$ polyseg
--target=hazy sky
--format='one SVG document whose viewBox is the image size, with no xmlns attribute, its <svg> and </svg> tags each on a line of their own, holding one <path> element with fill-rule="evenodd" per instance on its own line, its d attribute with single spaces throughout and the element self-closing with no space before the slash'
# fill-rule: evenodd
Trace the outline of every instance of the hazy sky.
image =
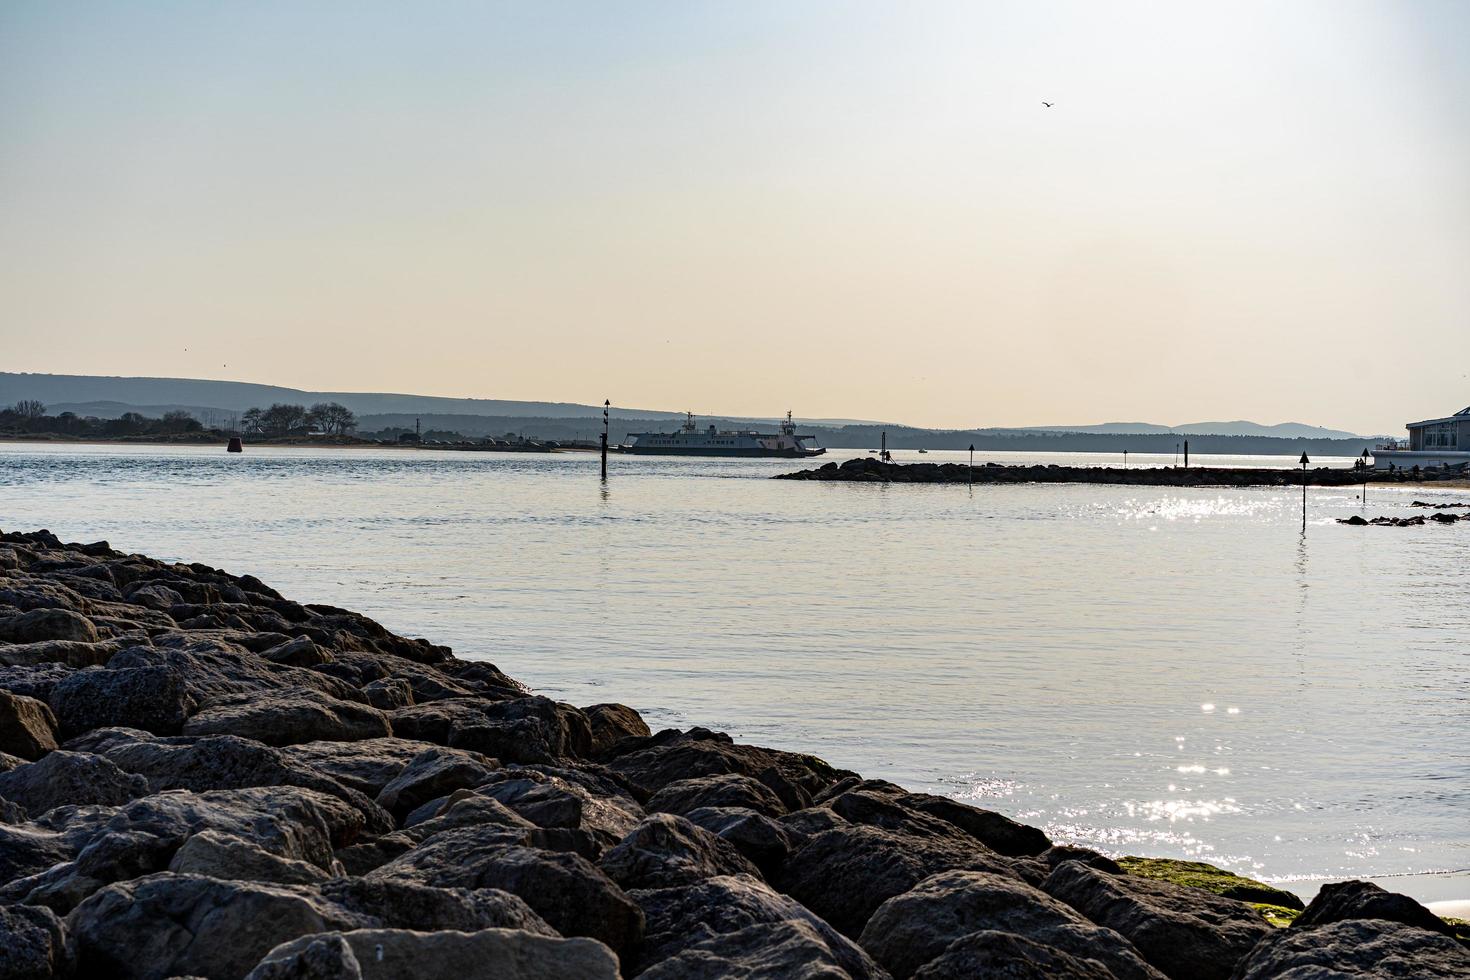
<svg viewBox="0 0 1470 980">
<path fill-rule="evenodd" d="M 714 413 L 878 418 L 952 426 L 1232 418 L 1304 421 L 1375 432 L 1470 405 L 1470 2 L 1397 2 L 777 2 L 81 2 L 6 0 L 0 7 L 0 369 L 241 379 L 313 388 L 598 402 Z"/>
</svg>

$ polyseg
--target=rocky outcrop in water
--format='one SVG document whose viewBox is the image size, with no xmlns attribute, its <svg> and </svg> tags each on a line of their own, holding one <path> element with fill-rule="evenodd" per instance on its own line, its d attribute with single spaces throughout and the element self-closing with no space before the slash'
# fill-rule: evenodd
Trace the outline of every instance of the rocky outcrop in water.
<svg viewBox="0 0 1470 980">
<path fill-rule="evenodd" d="M 311 978 L 818 978 L 1070 977 L 1091 980 L 1275 976 L 1290 970 L 1393 976 L 1407 962 L 1427 976 L 1464 975 L 1470 956 L 1442 923 L 1413 901 L 1361 884 L 1325 890 L 1290 929 L 1276 929 L 1239 896 L 1287 901 L 1285 894 L 1199 865 L 1120 864 L 992 812 L 836 769 L 813 756 L 746 745 L 709 729 L 651 732 L 633 709 L 615 703 L 578 707 L 535 695 L 488 663 L 456 659 L 445 647 L 402 637 L 344 609 L 290 602 L 254 578 L 116 552 L 104 543 L 67 546 L 46 532 L 0 535 L 0 539 L 0 978 L 285 980 Z"/>
<path fill-rule="evenodd" d="M 1079 483 L 1148 486 L 1203 487 L 1302 486 L 1302 474 L 1299 469 L 1244 469 L 1209 467 L 1126 467 L 980 464 L 973 467 L 960 463 L 892 463 L 872 457 L 858 457 L 841 463 L 831 462 L 817 468 L 776 475 L 774 479 L 885 483 L 964 484 Z M 1314 486 L 1358 486 L 1366 482 L 1377 484 L 1411 484 L 1463 478 L 1463 474 L 1434 470 L 1419 472 L 1366 470 L 1318 467 L 1307 471 L 1307 482 Z"/>
</svg>

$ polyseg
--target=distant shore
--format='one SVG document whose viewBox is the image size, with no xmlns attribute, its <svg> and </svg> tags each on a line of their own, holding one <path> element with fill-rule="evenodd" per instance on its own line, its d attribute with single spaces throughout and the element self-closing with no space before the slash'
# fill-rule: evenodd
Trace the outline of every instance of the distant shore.
<svg viewBox="0 0 1470 980">
<path fill-rule="evenodd" d="M 776 475 L 775 479 L 842 482 L 956 484 L 1079 483 L 1154 486 L 1198 487 L 1301 486 L 1303 479 L 1302 470 L 1286 468 L 1146 467 L 1065 466 L 1056 464 L 1012 465 L 988 463 L 972 467 L 961 463 L 893 463 L 862 456 L 839 464 L 833 461 L 817 468 Z M 1462 486 L 1467 482 L 1462 475 L 1440 475 L 1431 470 L 1414 474 L 1405 470 L 1389 471 L 1318 467 L 1306 470 L 1307 483 L 1314 486 L 1355 486 L 1363 484 Z"/>
</svg>

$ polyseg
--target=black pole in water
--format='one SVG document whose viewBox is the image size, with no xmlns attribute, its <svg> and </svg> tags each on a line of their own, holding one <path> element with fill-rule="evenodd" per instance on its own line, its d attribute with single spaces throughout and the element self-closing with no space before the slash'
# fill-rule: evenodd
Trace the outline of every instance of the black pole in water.
<svg viewBox="0 0 1470 980">
<path fill-rule="evenodd" d="M 1189 443 L 1187 439 L 1183 443 L 1183 452 L 1184 468 L 1188 468 L 1189 464 Z"/>
<path fill-rule="evenodd" d="M 1363 475 L 1362 492 L 1362 498 L 1363 510 L 1366 511 L 1366 488 L 1368 480 L 1369 455 L 1369 450 L 1365 447 L 1362 454 Z"/>
<path fill-rule="evenodd" d="M 1124 449 L 1123 452 L 1123 465 L 1126 470 L 1128 463 L 1128 450 Z"/>
<path fill-rule="evenodd" d="M 1304 451 L 1299 461 L 1302 468 L 1303 479 L 1302 488 L 1302 530 L 1305 534 L 1307 519 L 1307 467 L 1310 461 L 1307 455 Z"/>
<path fill-rule="evenodd" d="M 973 458 L 975 448 L 972 443 L 969 447 L 969 485 L 973 487 L 973 471 L 974 467 Z"/>
<path fill-rule="evenodd" d="M 601 480 L 605 482 L 607 478 L 607 460 L 609 437 L 609 418 L 610 400 L 605 400 L 603 417 L 604 423 L 604 429 L 600 436 L 601 462 Z"/>
</svg>

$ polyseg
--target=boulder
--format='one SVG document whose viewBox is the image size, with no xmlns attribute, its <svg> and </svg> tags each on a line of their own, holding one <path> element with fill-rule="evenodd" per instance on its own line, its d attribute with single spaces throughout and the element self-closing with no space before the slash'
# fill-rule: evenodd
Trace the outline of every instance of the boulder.
<svg viewBox="0 0 1470 980">
<path fill-rule="evenodd" d="M 1234 980 L 1275 980 L 1281 978 L 1308 980 L 1361 977 L 1388 980 L 1448 980 L 1470 976 L 1470 951 L 1453 939 L 1442 934 L 1394 921 L 1375 919 L 1347 919 L 1306 929 L 1288 928 L 1273 931 L 1245 955 L 1234 974 Z"/>
<path fill-rule="evenodd" d="M 740 807 L 702 807 L 686 814 L 686 820 L 728 841 L 766 875 L 774 875 L 792 851 L 793 837 L 782 824 L 755 811 Z"/>
<path fill-rule="evenodd" d="M 844 975 L 860 980 L 880 980 L 888 975 L 862 949 L 803 906 L 751 876 L 719 876 L 681 887 L 634 891 L 630 893 L 645 913 L 645 937 L 636 966 L 638 970 L 650 967 L 708 939 L 741 931 L 753 925 L 801 922 L 815 931 Z"/>
<path fill-rule="evenodd" d="M 1324 885 L 1303 912 L 1292 921 L 1292 928 L 1310 929 L 1340 921 L 1355 919 L 1374 919 L 1391 921 L 1453 936 L 1455 931 L 1448 923 L 1408 896 L 1389 892 L 1368 881 L 1347 881 Z M 3 780 L 0 776 L 0 795 L 4 795 Z"/>
<path fill-rule="evenodd" d="M 1067 861 L 1076 861 L 1112 874 L 1121 874 L 1125 873 L 1122 867 L 1113 859 L 1090 849 L 1078 846 L 1061 844 L 1052 846 L 1038 857 L 1050 869 L 1054 869 L 1060 864 Z"/>
<path fill-rule="evenodd" d="M 443 699 L 396 710 L 390 713 L 396 732 L 404 737 L 480 752 L 507 762 L 528 763 L 553 763 L 562 759 L 586 756 L 591 744 L 591 726 L 578 709 L 542 697 L 522 696 L 499 701 L 464 698 Z"/>
<path fill-rule="evenodd" d="M 535 829 L 535 825 L 496 800 L 479 796 L 468 790 L 458 790 L 448 796 L 433 801 L 412 812 L 403 820 L 404 834 L 415 841 L 421 841 L 451 829 L 489 825 L 510 828 L 524 831 L 523 837 L 529 840 L 529 832 Z M 602 847 L 592 847 L 592 853 L 599 856 L 602 851 Z"/>
<path fill-rule="evenodd" d="M 384 678 L 370 682 L 361 688 L 370 705 L 386 711 L 413 705 L 415 701 L 412 687 L 406 680 L 399 678 Z"/>
<path fill-rule="evenodd" d="M 368 705 L 340 700 L 307 688 L 291 688 L 286 690 L 257 691 L 225 696 L 212 700 L 183 724 L 183 733 L 191 735 L 234 734 L 275 746 L 290 745 L 321 740 L 344 741 L 385 737 L 393 734 L 386 715 L 381 711 Z"/>
<path fill-rule="evenodd" d="M 354 876 L 365 875 L 413 848 L 418 841 L 404 833 L 389 833 L 337 850 L 335 855 L 347 874 Z"/>
<path fill-rule="evenodd" d="M 939 957 L 955 941 L 976 932 L 1005 933 L 1024 937 L 1083 960 L 1094 960 L 1113 980 L 1157 980 L 1160 976 L 1119 933 L 1092 924 L 1067 905 L 1020 881 L 984 872 L 948 871 L 926 878 L 910 890 L 887 900 L 869 919 L 858 942 L 898 980 L 906 980 L 927 963 Z"/>
<path fill-rule="evenodd" d="M 930 875 L 949 870 L 977 870 L 1008 876 L 1012 872 L 1007 860 L 967 836 L 961 842 L 949 837 L 925 837 L 874 827 L 849 824 L 814 834 L 786 860 L 774 884 L 849 936 L 857 937 L 872 914 L 883 902 L 912 888 Z"/>
<path fill-rule="evenodd" d="M 17 615 L 0 618 L 0 641 L 18 644 L 55 640 L 82 642 L 98 642 L 99 633 L 91 620 L 77 612 L 61 608 L 35 608 Z"/>
<path fill-rule="evenodd" d="M 651 796 L 644 807 L 650 812 L 664 812 L 681 815 L 702 807 L 742 807 L 770 817 L 778 817 L 787 813 L 787 808 L 770 788 L 752 777 L 736 773 L 674 781 Z"/>
<path fill-rule="evenodd" d="M 42 701 L 0 690 L 0 752 L 30 760 L 35 760 L 58 747 L 55 737 L 56 721 L 51 709 Z"/>
<path fill-rule="evenodd" d="M 627 738 L 648 738 L 652 733 L 637 711 L 625 705 L 614 703 L 599 703 L 581 709 L 588 720 L 591 730 L 591 742 L 589 753 L 592 758 L 599 758 L 621 740 Z"/>
<path fill-rule="evenodd" d="M 333 741 L 316 741 L 278 748 L 283 758 L 328 776 L 371 797 L 375 797 L 419 755 L 436 747 L 423 743 L 395 737 L 388 737 L 347 742 Z M 468 757 L 493 765 L 493 761 L 467 752 Z"/>
<path fill-rule="evenodd" d="M 901 804 L 910 809 L 939 818 L 964 831 L 997 853 L 1009 856 L 1033 856 L 1042 854 L 1052 846 L 1044 832 L 1037 828 L 1022 824 L 1001 814 L 968 805 L 947 797 L 921 793 L 906 793 L 900 799 Z"/>
<path fill-rule="evenodd" d="M 217 979 L 244 977 L 273 948 L 298 937 L 335 930 L 348 930 L 372 925 L 369 921 L 324 900 L 310 888 L 162 873 L 110 885 L 88 898 L 68 916 L 68 926 L 77 943 L 79 967 L 83 974 L 129 980 L 161 980 L 186 973 Z"/>
<path fill-rule="evenodd" d="M 69 977 L 74 969 L 74 953 L 63 923 L 47 908 L 22 905 L 0 905 L 0 978 L 7 980 L 49 980 L 54 977 Z"/>
<path fill-rule="evenodd" d="M 581 829 L 594 836 L 604 848 L 611 846 L 632 831 L 645 814 L 637 803 L 624 795 L 590 789 L 587 783 L 570 774 L 571 779 L 528 768 L 511 768 L 492 773 L 474 789 L 476 794 L 498 801 L 539 827 Z"/>
<path fill-rule="evenodd" d="M 422 750 L 393 778 L 385 784 L 377 797 L 378 804 L 401 819 L 410 812 L 428 801 L 448 794 L 458 789 L 474 786 L 484 781 L 499 767 L 497 761 L 474 752 L 431 746 Z"/>
<path fill-rule="evenodd" d="M 760 878 L 760 871 L 731 844 L 682 817 L 666 813 L 656 813 L 647 817 L 601 859 L 599 866 L 614 881 L 624 888 L 662 888 L 689 884 L 715 876 L 745 874 Z"/>
<path fill-rule="evenodd" d="M 309 636 L 301 635 L 291 640 L 271 647 L 261 652 L 263 658 L 272 662 L 299 667 L 311 667 L 332 662 L 333 656 L 329 651 L 318 646 Z"/>
<path fill-rule="evenodd" d="M 270 952 L 247 976 L 247 980 L 363 980 L 362 968 L 351 946 L 341 933 L 317 933 L 283 944 Z"/>
<path fill-rule="evenodd" d="M 842 968 L 839 958 L 819 932 L 802 920 L 753 925 L 735 932 L 721 934 L 689 947 L 658 963 L 639 975 L 642 980 L 706 980 L 715 976 L 726 980 L 847 980 L 856 976 Z"/>
<path fill-rule="evenodd" d="M 393 818 L 362 792 L 335 779 L 330 765 L 314 765 L 286 751 L 233 735 L 193 736 L 136 739 L 117 735 L 100 741 L 101 751 L 122 769 L 145 776 L 153 793 L 177 788 L 198 792 L 268 786 L 296 786 L 335 796 L 357 809 L 365 821 L 365 829 L 376 834 L 393 830 Z"/>
<path fill-rule="evenodd" d="M 39 815 L 55 807 L 70 804 L 95 804 L 118 806 L 149 793 L 148 781 L 143 777 L 125 772 L 105 757 L 94 754 L 57 750 L 36 761 L 0 775 L 0 796 L 24 807 L 30 814 Z"/>
<path fill-rule="evenodd" d="M 521 897 L 539 916 L 565 936 L 587 936 L 600 940 L 625 957 L 635 951 L 644 929 L 641 909 L 598 868 L 580 855 L 542 850 L 520 844 L 528 832 L 511 828 L 483 826 L 450 830 L 436 835 L 366 876 L 373 880 L 403 880 L 447 888 L 499 888 Z"/>
<path fill-rule="evenodd" d="M 332 868 L 333 848 L 350 845 L 362 831 L 363 819 L 355 809 L 334 797 L 295 787 L 274 787 L 200 793 L 173 790 L 135 800 L 116 811 L 79 809 L 65 815 L 73 827 L 62 824 L 57 837 L 66 857 L 28 878 L 13 882 L 4 893 L 18 900 L 66 911 L 107 883 L 165 870 L 181 846 L 194 834 L 208 830 L 246 840 L 279 857 L 303 861 L 326 871 Z"/>
<path fill-rule="evenodd" d="M 950 944 L 941 955 L 928 962 L 913 975 L 916 980 L 971 980 L 975 978 L 1004 978 L 1008 980 L 1115 980 L 1115 974 L 1097 960 L 1078 956 L 1051 945 L 1011 933 L 984 931 L 965 935 Z"/>
<path fill-rule="evenodd" d="M 1273 929 L 1250 905 L 1193 888 L 1127 875 L 1112 875 L 1077 862 L 1064 862 L 1051 872 L 1043 885 L 1045 892 L 1061 900 L 1097 924 L 1116 931 L 1129 940 L 1149 963 L 1175 980 L 1228 980 L 1237 963 Z"/>
<path fill-rule="evenodd" d="M 190 835 L 176 852 L 168 866 L 168 870 L 177 874 L 190 874 L 222 879 L 306 885 L 319 884 L 330 879 L 330 874 L 322 868 L 304 861 L 278 856 L 247 840 L 210 830 L 206 830 Z"/>
<path fill-rule="evenodd" d="M 1293 893 L 1234 873 L 1203 862 L 1128 856 L 1116 862 L 1125 873 L 1191 887 L 1200 888 L 1215 894 L 1245 902 L 1269 904 L 1299 910 L 1304 908 L 1301 899 Z"/>
<path fill-rule="evenodd" d="M 924 794 L 908 794 L 889 784 L 879 782 L 875 784 L 865 784 L 831 796 L 821 804 L 851 823 L 871 826 L 934 838 L 947 838 L 962 844 L 970 840 L 984 845 L 988 851 L 994 851 L 985 839 L 994 840 L 1006 849 L 1004 854 L 1020 857 L 1041 854 L 1050 847 L 1050 842 L 1041 831 L 1016 823 L 1001 815 L 960 804 L 946 798 Z"/>
<path fill-rule="evenodd" d="M 470 932 L 490 928 L 518 929 L 541 935 L 556 936 L 556 932 L 519 897 L 495 888 L 468 889 L 431 887 L 406 881 L 376 880 L 357 877 L 333 878 L 318 889 L 322 896 L 353 912 L 371 917 L 384 927 L 431 931 L 447 929 Z"/>
<path fill-rule="evenodd" d="M 273 949 L 248 976 L 248 980 L 307 980 L 360 977 L 364 980 L 418 980 L 425 977 L 508 980 L 619 980 L 618 959 L 605 945 L 589 939 L 567 939 L 504 929 L 489 929 L 471 933 L 452 931 L 423 932 L 375 929 L 307 936 Z"/>
<path fill-rule="evenodd" d="M 117 639 L 95 642 L 87 642 L 63 640 L 51 640 L 8 646 L 0 645 L 0 665 L 19 666 L 35 666 L 52 663 L 75 668 L 104 665 L 115 654 L 124 648 L 124 642 Z"/>
<path fill-rule="evenodd" d="M 628 739 L 618 743 L 619 753 L 607 762 L 609 769 L 621 776 L 647 797 L 674 782 L 695 777 L 733 773 L 752 777 L 768 786 L 788 809 L 800 809 L 811 804 L 813 796 L 851 773 L 835 769 L 816 757 L 746 745 L 738 745 L 727 735 L 697 728 L 687 732 L 665 731 L 646 739 Z"/>
<path fill-rule="evenodd" d="M 121 668 L 90 668 L 72 673 L 52 687 L 48 700 L 58 722 L 61 735 L 68 738 L 96 728 L 131 727 L 162 735 L 178 735 L 185 721 L 197 709 L 197 701 L 189 692 L 179 671 L 165 665 Z"/>
<path fill-rule="evenodd" d="M 75 853 L 75 846 L 61 834 L 33 823 L 10 824 L 0 822 L 0 888 L 7 888 L 14 882 L 28 878 L 71 859 Z M 0 891 L 0 902 L 7 897 L 5 891 Z"/>
</svg>

